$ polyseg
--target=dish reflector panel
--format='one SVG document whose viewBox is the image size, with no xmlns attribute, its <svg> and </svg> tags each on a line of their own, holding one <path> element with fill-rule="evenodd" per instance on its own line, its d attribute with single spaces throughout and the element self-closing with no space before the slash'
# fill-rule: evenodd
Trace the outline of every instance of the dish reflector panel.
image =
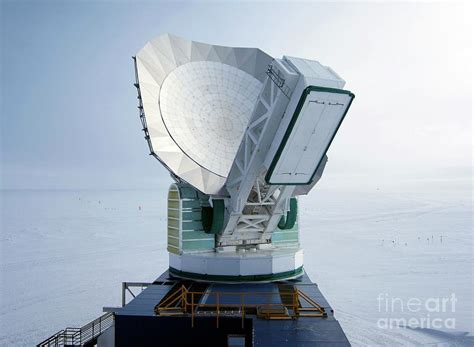
<svg viewBox="0 0 474 347">
<path fill-rule="evenodd" d="M 171 172 L 206 194 L 222 194 L 224 185 L 251 115 L 272 58 L 259 49 L 253 48 L 236 48 L 212 45 L 186 40 L 176 36 L 166 34 L 149 42 L 136 56 L 136 65 L 141 95 L 152 151 L 165 165 Z"/>
<path fill-rule="evenodd" d="M 176 143 L 187 156 L 201 166 L 219 176 L 227 177 L 255 104 L 261 87 L 261 82 L 247 73 L 232 66 L 217 62 L 203 61 L 189 63 L 181 66 L 170 73 L 162 85 L 160 95 L 160 106 L 163 120 L 170 135 Z"/>
</svg>

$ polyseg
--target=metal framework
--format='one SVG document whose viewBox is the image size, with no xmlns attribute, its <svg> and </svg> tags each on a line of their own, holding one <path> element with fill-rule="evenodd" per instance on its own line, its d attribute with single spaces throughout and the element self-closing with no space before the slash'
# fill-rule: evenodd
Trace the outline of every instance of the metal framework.
<svg viewBox="0 0 474 347">
<path fill-rule="evenodd" d="M 122 282 L 121 295 L 122 300 L 121 301 L 121 307 L 124 307 L 127 303 L 127 293 L 133 298 L 134 298 L 146 288 L 149 286 L 154 285 L 171 285 L 175 283 L 172 281 L 160 282 L 156 281 L 152 283 L 144 282 Z M 138 293 L 133 291 L 132 288 L 139 288 L 140 292 Z"/>
<path fill-rule="evenodd" d="M 294 88 L 298 78 L 298 74 L 285 68 L 278 60 L 274 60 L 267 70 L 267 76 L 264 81 L 263 87 L 233 164 L 226 183 L 227 189 L 230 195 L 227 204 L 229 215 L 223 233 L 218 237 L 217 246 L 232 246 L 246 244 L 262 244 L 271 242 L 271 233 L 276 227 L 287 206 L 287 200 L 293 192 L 294 188 L 290 186 L 268 185 L 263 178 L 264 170 L 262 166 L 269 147 L 279 127 L 281 118 L 290 100 L 291 92 Z"/>
<path fill-rule="evenodd" d="M 80 328 L 71 328 L 69 327 L 58 332 L 37 345 L 38 347 L 55 346 L 53 347 L 64 346 L 82 346 L 93 343 L 97 338 L 97 337 L 114 324 L 114 313 L 107 313 Z"/>
<path fill-rule="evenodd" d="M 195 316 L 203 315 L 216 317 L 216 327 L 219 328 L 219 318 L 223 316 L 240 316 L 243 329 L 246 315 L 255 314 L 260 318 L 276 320 L 296 319 L 300 317 L 327 317 L 325 309 L 318 304 L 301 290 L 295 287 L 291 290 L 276 292 L 248 292 L 190 291 L 183 284 L 169 296 L 155 307 L 155 314 L 162 316 L 191 316 L 191 326 L 194 327 L 194 320 Z M 248 299 L 256 298 L 259 297 L 267 300 L 257 304 L 253 303 L 248 303 Z M 216 303 L 200 303 L 200 298 L 205 297 L 208 299 L 213 297 Z M 277 296 L 282 299 L 282 304 L 271 303 L 271 298 Z M 224 303 L 228 297 L 235 299 L 234 303 Z"/>
<path fill-rule="evenodd" d="M 140 292 L 144 290 L 144 289 L 149 286 L 153 284 L 151 283 L 135 282 L 122 282 L 121 298 L 122 298 L 121 304 L 123 308 L 126 305 L 127 301 L 127 291 L 134 299 L 139 293 L 132 292 L 131 288 L 140 288 Z"/>
</svg>

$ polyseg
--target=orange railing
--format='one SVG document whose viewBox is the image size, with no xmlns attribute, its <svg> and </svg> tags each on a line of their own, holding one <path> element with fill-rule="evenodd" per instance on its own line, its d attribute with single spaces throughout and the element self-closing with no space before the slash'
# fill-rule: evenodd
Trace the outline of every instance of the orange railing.
<svg viewBox="0 0 474 347">
<path fill-rule="evenodd" d="M 216 316 L 216 326 L 219 327 L 219 317 L 225 315 L 241 315 L 243 328 L 246 314 L 255 314 L 259 317 L 269 319 L 296 319 L 299 317 L 326 317 L 327 315 L 323 307 L 322 307 L 301 290 L 296 288 L 292 291 L 268 292 L 220 292 L 216 291 L 204 292 L 190 291 L 183 284 L 155 307 L 155 312 L 159 315 L 191 315 L 191 325 L 194 327 L 194 319 L 197 314 L 206 312 L 208 314 Z M 202 303 L 199 301 L 206 295 L 206 301 L 209 302 L 209 298 L 214 297 L 213 303 Z M 257 297 L 270 298 L 270 300 L 262 300 L 258 303 L 251 303 Z M 271 298 L 276 296 L 280 298 L 281 303 L 270 302 Z M 240 300 L 233 300 L 229 303 L 228 297 L 238 298 Z"/>
</svg>

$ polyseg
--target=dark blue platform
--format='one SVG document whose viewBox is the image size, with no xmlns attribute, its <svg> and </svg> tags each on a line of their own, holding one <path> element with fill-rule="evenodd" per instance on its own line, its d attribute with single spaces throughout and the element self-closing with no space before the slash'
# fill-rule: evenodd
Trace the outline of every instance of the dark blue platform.
<svg viewBox="0 0 474 347">
<path fill-rule="evenodd" d="M 245 346 L 351 346 L 340 325 L 334 316 L 332 308 L 319 290 L 317 285 L 311 281 L 306 274 L 296 280 L 256 284 L 233 284 L 209 283 L 206 290 L 207 294 L 200 299 L 200 303 L 215 304 L 216 296 L 211 293 L 220 293 L 219 302 L 223 304 L 239 304 L 241 300 L 240 296 L 225 295 L 225 293 L 253 293 L 245 296 L 245 304 L 271 303 L 282 304 L 282 300 L 279 294 L 279 286 L 292 286 L 302 290 L 305 294 L 325 309 L 328 317 L 302 317 L 292 320 L 270 320 L 259 318 L 254 314 L 247 314 L 242 328 L 242 316 L 220 316 L 219 321 L 219 328 L 216 327 L 216 317 L 194 316 L 194 327 L 192 327 L 190 316 L 159 316 L 155 314 L 155 307 L 168 293 L 176 284 L 180 284 L 183 280 L 170 276 L 167 270 L 151 285 L 145 289 L 135 298 L 124 307 L 116 311 L 115 318 L 115 346 L 145 346 L 149 345 L 168 346 L 228 346 L 228 335 L 236 335 L 245 336 Z M 273 295 L 260 297 L 257 293 L 276 293 Z"/>
</svg>

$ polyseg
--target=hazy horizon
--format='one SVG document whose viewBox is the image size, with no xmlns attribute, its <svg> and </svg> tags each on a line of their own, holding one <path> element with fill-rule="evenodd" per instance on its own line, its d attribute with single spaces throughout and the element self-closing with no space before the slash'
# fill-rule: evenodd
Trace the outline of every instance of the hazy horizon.
<svg viewBox="0 0 474 347">
<path fill-rule="evenodd" d="M 348 82 L 345 88 L 355 93 L 356 98 L 328 153 L 329 160 L 321 185 L 338 186 L 338 182 L 353 181 L 355 185 L 393 183 L 423 179 L 438 180 L 461 179 L 468 188 L 472 183 L 472 39 L 468 5 L 444 3 L 300 3 L 296 4 L 240 3 L 102 2 L 24 2 L 2 1 L 2 24 L 1 189 L 82 189 L 163 187 L 171 182 L 167 172 L 148 152 L 138 117 L 132 57 L 148 41 L 160 34 L 169 32 L 189 39 L 223 45 L 258 47 L 274 57 L 288 55 L 317 60 L 331 67 Z"/>
</svg>

